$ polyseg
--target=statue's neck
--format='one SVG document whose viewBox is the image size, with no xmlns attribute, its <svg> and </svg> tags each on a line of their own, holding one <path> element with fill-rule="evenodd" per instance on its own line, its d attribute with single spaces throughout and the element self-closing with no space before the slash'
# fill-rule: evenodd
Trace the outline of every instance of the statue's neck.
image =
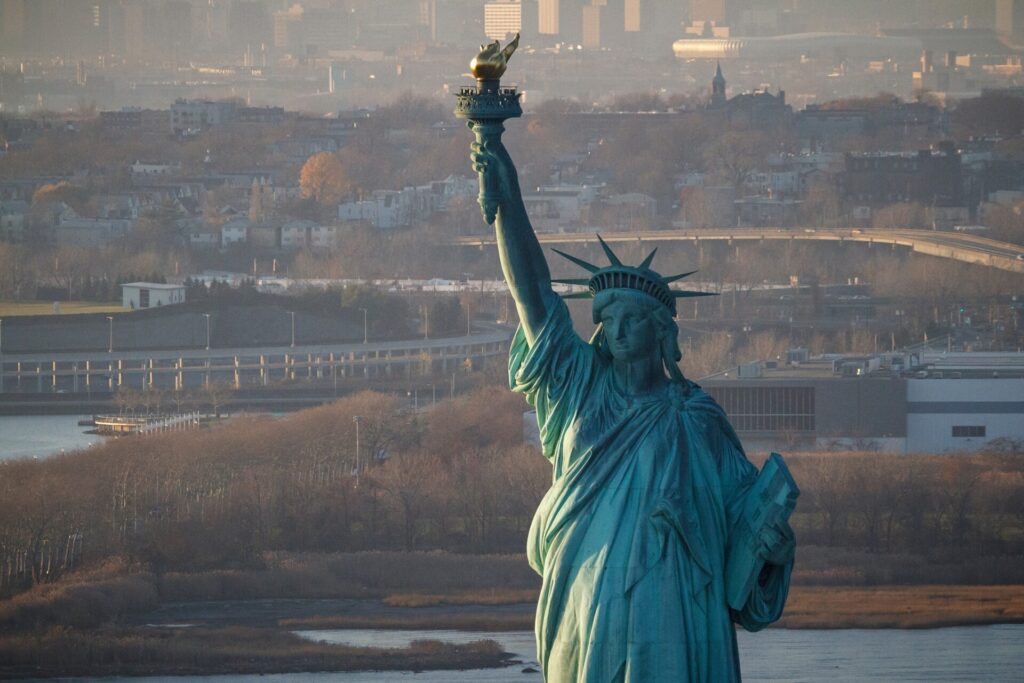
<svg viewBox="0 0 1024 683">
<path fill-rule="evenodd" d="M 660 359 L 652 356 L 634 361 L 613 360 L 612 369 L 618 386 L 629 394 L 641 394 L 650 393 L 659 389 L 667 382 Z"/>
</svg>

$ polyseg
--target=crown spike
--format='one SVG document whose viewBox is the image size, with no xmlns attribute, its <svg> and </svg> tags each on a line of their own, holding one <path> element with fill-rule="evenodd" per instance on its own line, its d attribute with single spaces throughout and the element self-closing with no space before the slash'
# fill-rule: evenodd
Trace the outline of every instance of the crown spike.
<svg viewBox="0 0 1024 683">
<path fill-rule="evenodd" d="M 658 248 L 656 246 L 641 263 L 637 268 L 644 269 L 649 268 L 657 252 Z"/>
<path fill-rule="evenodd" d="M 668 277 L 663 277 L 649 268 L 658 250 L 654 248 L 638 266 L 625 266 L 600 235 L 596 235 L 602 249 L 611 264 L 606 267 L 599 267 L 572 255 L 553 248 L 554 252 L 586 270 L 592 275 L 588 278 L 551 278 L 552 283 L 586 287 L 586 290 L 569 292 L 559 295 L 564 299 L 584 299 L 593 298 L 605 290 L 622 289 L 634 290 L 647 295 L 658 301 L 675 314 L 676 310 L 676 299 L 697 297 L 718 296 L 717 292 L 709 292 L 671 289 L 668 284 L 694 274 L 695 270 Z"/>
<path fill-rule="evenodd" d="M 674 282 L 682 279 L 699 271 L 693 270 L 688 272 L 672 276 L 663 277 L 662 279 L 666 284 Z"/>
<path fill-rule="evenodd" d="M 557 249 L 551 249 L 556 253 L 588 271 L 592 273 L 597 273 L 600 269 L 599 267 L 589 263 L 572 255 L 568 254 Z"/>
<path fill-rule="evenodd" d="M 603 250 L 611 265 L 618 267 L 623 265 L 620 260 L 599 234 L 596 235 L 596 236 Z"/>
</svg>

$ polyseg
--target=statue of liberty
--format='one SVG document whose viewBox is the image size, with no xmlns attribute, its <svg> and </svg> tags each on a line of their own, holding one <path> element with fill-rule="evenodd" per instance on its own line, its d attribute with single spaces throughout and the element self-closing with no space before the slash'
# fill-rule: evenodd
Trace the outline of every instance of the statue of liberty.
<svg viewBox="0 0 1024 683">
<path fill-rule="evenodd" d="M 591 297 L 595 331 L 589 343 L 575 334 L 566 305 L 554 291 L 548 265 L 525 210 L 514 165 L 500 138 L 501 123 L 467 117 L 478 134 L 470 159 L 481 178 L 481 202 L 486 221 L 494 221 L 501 265 L 521 320 L 510 350 L 509 382 L 536 407 L 543 452 L 553 465 L 553 483 L 538 507 L 529 532 L 527 552 L 530 565 L 543 577 L 535 624 L 538 654 L 546 683 L 728 682 L 741 680 L 734 623 L 754 632 L 779 619 L 787 596 L 795 545 L 787 520 L 798 492 L 780 458 L 774 454 L 760 474 L 750 462 L 720 406 L 679 370 L 678 328 L 674 321 L 676 298 L 702 294 L 677 290 L 668 285 L 688 274 L 664 277 L 651 269 L 654 251 L 637 266 L 624 265 L 603 239 L 600 243 L 610 265 L 601 267 L 562 253 L 588 273 L 585 279 L 563 281 L 587 286 L 573 297 Z"/>
</svg>

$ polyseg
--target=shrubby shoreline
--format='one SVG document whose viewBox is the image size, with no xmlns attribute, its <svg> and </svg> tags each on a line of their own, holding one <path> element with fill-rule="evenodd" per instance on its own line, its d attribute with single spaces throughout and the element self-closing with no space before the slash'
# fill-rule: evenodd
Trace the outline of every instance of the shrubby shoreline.
<svg viewBox="0 0 1024 683">
<path fill-rule="evenodd" d="M 407 649 L 352 647 L 306 640 L 288 631 L 265 628 L 228 627 L 219 629 L 197 628 L 115 628 L 84 632 L 56 630 L 39 636 L 18 636 L 0 639 L 0 680 L 30 677 L 43 678 L 77 676 L 138 676 L 161 675 L 192 676 L 219 674 L 429 670 L 489 668 L 508 665 L 509 657 L 496 642 L 487 639 L 461 646 L 429 640 L 415 641 Z"/>
</svg>

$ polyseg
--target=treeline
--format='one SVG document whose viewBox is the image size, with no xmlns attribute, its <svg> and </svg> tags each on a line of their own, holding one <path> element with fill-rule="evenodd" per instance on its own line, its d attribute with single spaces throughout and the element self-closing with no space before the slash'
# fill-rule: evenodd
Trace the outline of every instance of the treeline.
<svg viewBox="0 0 1024 683">
<path fill-rule="evenodd" d="M 1008 450 L 974 455 L 895 455 L 876 453 L 799 454 L 787 456 L 803 492 L 798 509 L 801 542 L 812 545 L 887 553 L 899 552 L 957 561 L 989 556 L 1019 557 L 1024 550 L 1024 460 L 1018 443 L 993 444 Z"/>
<path fill-rule="evenodd" d="M 523 399 L 503 389 L 489 386 L 423 413 L 409 414 L 394 397 L 365 393 L 281 419 L 243 417 L 212 431 L 124 438 L 86 451 L 39 461 L 9 461 L 0 466 L 0 575 L 6 595 L 57 578 L 66 571 L 122 557 L 129 567 L 157 574 L 266 569 L 272 556 L 386 550 L 442 550 L 460 553 L 521 553 L 533 511 L 551 480 L 549 463 L 522 440 Z M 1019 559 L 1024 549 L 1024 459 L 1013 451 L 978 455 L 790 454 L 787 459 L 803 492 L 793 523 L 799 538 L 803 580 L 814 582 L 1004 582 L 1024 580 Z"/>
<path fill-rule="evenodd" d="M 260 566 L 265 551 L 330 552 L 375 549 L 447 549 L 465 552 L 519 551 L 537 501 L 551 478 L 547 462 L 521 442 L 522 399 L 504 390 L 489 388 L 415 415 L 402 411 L 396 398 L 368 392 L 279 420 L 244 416 L 224 427 L 206 432 L 124 438 L 86 451 L 41 461 L 9 461 L 0 466 L 0 572 L 7 592 L 56 578 L 65 566 L 63 549 L 69 536 L 79 538 L 77 566 L 119 556 L 157 572 Z"/>
</svg>

